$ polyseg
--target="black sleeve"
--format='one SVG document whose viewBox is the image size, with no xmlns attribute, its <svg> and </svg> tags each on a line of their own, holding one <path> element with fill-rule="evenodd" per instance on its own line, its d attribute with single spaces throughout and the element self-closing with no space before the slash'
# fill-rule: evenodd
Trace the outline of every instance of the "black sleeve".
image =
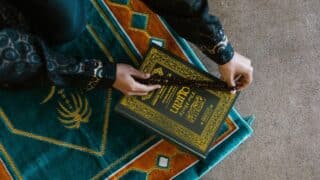
<svg viewBox="0 0 320 180">
<path fill-rule="evenodd" d="M 205 54 L 218 64 L 222 65 L 230 61 L 234 54 L 233 48 L 227 37 L 221 24 L 218 18 L 208 13 L 208 5 L 207 0 L 141 0 L 156 13 L 163 17 L 168 23 L 178 34 L 197 45 Z"/>
<path fill-rule="evenodd" d="M 104 87 L 111 87 L 114 82 L 116 73 L 116 65 L 95 59 L 79 59 L 71 57 L 66 57 L 53 51 L 47 47 L 43 41 L 36 36 L 13 29 L 4 29 L 0 31 L 0 86 L 22 86 L 31 82 L 35 84 L 38 78 L 47 80 L 50 84 L 65 87 L 78 87 L 85 88 L 89 85 Z"/>
</svg>

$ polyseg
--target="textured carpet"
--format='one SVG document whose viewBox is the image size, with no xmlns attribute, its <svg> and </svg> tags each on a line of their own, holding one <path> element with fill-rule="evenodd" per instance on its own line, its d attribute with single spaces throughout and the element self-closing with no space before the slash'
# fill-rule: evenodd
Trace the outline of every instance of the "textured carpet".
<svg viewBox="0 0 320 180">
<path fill-rule="evenodd" d="M 237 50 L 251 58 L 255 69 L 254 75 L 255 79 L 253 85 L 241 95 L 236 107 L 244 114 L 256 114 L 256 120 L 253 126 L 255 130 L 254 136 L 250 139 L 235 152 L 202 179 L 230 180 L 242 180 L 252 179 L 267 180 L 271 179 L 276 180 L 290 179 L 295 180 L 313 180 L 320 179 L 320 81 L 320 47 L 320 14 L 319 10 L 320 4 L 319 0 L 235 0 L 229 1 L 221 0 L 209 1 L 210 11 L 219 16 L 231 41 Z M 209 70 L 215 70 L 215 65 L 202 56 Z"/>
</svg>

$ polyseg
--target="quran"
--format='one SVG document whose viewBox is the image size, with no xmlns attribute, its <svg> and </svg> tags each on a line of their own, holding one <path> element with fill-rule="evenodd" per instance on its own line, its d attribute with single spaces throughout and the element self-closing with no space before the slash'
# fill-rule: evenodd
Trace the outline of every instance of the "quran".
<svg viewBox="0 0 320 180">
<path fill-rule="evenodd" d="M 186 150 L 203 159 L 205 158 L 215 138 L 220 126 L 227 116 L 235 101 L 238 95 L 229 92 L 210 89 L 200 88 L 193 86 L 163 85 L 161 88 L 151 92 L 144 96 L 124 96 L 116 106 L 115 111 L 123 116 L 139 123 Z M 219 79 L 207 73 L 197 69 L 189 63 L 185 62 L 179 58 L 160 48 L 155 46 L 151 46 L 140 68 L 141 71 L 154 75 L 166 77 L 179 77 L 192 80 L 207 81 L 213 83 L 223 83 Z"/>
</svg>

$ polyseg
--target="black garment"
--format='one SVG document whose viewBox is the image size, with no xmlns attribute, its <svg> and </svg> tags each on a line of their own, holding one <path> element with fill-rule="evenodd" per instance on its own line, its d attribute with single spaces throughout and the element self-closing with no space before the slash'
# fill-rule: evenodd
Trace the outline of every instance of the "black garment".
<svg viewBox="0 0 320 180">
<path fill-rule="evenodd" d="M 0 0 L 0 29 L 4 28 L 15 28 L 29 30 L 28 22 L 21 12 L 15 7 L 11 5 L 6 1 L 8 0 Z"/>
<path fill-rule="evenodd" d="M 106 63 L 96 59 L 83 59 L 70 57 L 66 57 L 51 50 L 42 39 L 44 39 L 51 44 L 55 44 L 68 41 L 79 35 L 85 27 L 84 11 L 80 0 L 57 0 L 48 2 L 43 0 L 19 1 L 14 0 L 13 3 L 5 0 L 0 0 L 0 22 L 3 22 L 0 27 L 0 85 L 6 87 L 14 87 L 29 86 L 38 83 L 39 80 L 48 81 L 57 86 L 91 88 L 92 85 L 106 87 L 111 87 L 114 82 L 116 73 L 116 64 Z M 41 16 L 36 17 L 32 8 L 37 7 L 41 13 Z M 16 7 L 23 8 L 23 15 Z M 23 18 L 26 14 L 28 19 Z"/>
<path fill-rule="evenodd" d="M 64 43 L 73 39 L 80 35 L 85 28 L 86 22 L 86 17 L 84 4 L 84 0 L 29 0 L 25 1 L 17 0 L 6 0 L 19 9 L 24 15 L 28 20 L 31 27 L 32 33 L 36 34 L 42 37 L 45 41 L 51 45 L 56 45 Z"/>
<path fill-rule="evenodd" d="M 207 0 L 142 0 L 145 4 L 149 6 L 152 10 L 162 16 L 176 32 L 199 47 L 205 54 L 218 64 L 222 65 L 230 61 L 234 54 L 233 48 L 227 37 L 219 20 L 216 16 L 210 15 L 208 12 L 208 4 Z"/>
<path fill-rule="evenodd" d="M 82 0 L 31 0 L 27 1 L 13 0 L 0 0 L 0 22 L 5 22 L 0 24 L 0 84 L 17 85 L 22 85 L 29 81 L 33 81 L 38 77 L 46 77 L 54 84 L 58 86 L 70 86 L 83 87 L 90 83 L 92 79 L 104 87 L 111 87 L 115 80 L 116 72 L 116 64 L 104 63 L 100 60 L 78 59 L 64 56 L 51 51 L 45 43 L 56 44 L 68 41 L 78 36 L 83 30 L 85 26 L 85 19 L 84 8 Z M 207 0 L 143 0 L 147 5 L 157 13 L 164 17 L 169 24 L 182 36 L 191 41 L 201 48 L 202 51 L 218 64 L 223 64 L 228 62 L 233 56 L 233 50 L 224 33 L 222 26 L 217 18 L 208 14 L 208 9 Z M 21 12 L 27 17 L 27 20 L 22 17 Z"/>
<path fill-rule="evenodd" d="M 40 38 L 14 29 L 2 29 L 0 32 L 0 84 L 7 86 L 25 86 L 29 84 L 33 84 L 35 79 L 40 79 L 37 77 L 49 78 L 53 85 L 68 87 L 79 87 L 86 88 L 90 82 L 99 80 L 99 86 L 110 87 L 114 82 L 116 71 L 116 64 L 106 63 L 96 59 L 78 59 L 71 57 L 66 57 L 54 52 L 55 51 L 50 50 Z"/>
</svg>

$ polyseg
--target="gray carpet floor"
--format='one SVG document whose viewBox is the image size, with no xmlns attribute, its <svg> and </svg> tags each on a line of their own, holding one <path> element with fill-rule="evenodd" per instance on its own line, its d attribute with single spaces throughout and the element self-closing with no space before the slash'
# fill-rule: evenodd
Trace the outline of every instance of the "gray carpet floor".
<svg viewBox="0 0 320 180">
<path fill-rule="evenodd" d="M 252 59 L 254 70 L 254 81 L 251 87 L 242 93 L 236 105 L 237 109 L 244 115 L 255 114 L 257 119 L 253 125 L 255 134 L 243 144 L 233 153 L 202 179 L 227 180 L 283 180 L 287 179 L 294 180 L 320 180 L 320 174 L 320 40 L 320 0 L 209 0 L 210 11 L 219 17 L 224 26 L 229 38 L 238 52 Z M 197 50 L 200 57 L 211 72 L 217 71 L 216 65 Z"/>
</svg>

